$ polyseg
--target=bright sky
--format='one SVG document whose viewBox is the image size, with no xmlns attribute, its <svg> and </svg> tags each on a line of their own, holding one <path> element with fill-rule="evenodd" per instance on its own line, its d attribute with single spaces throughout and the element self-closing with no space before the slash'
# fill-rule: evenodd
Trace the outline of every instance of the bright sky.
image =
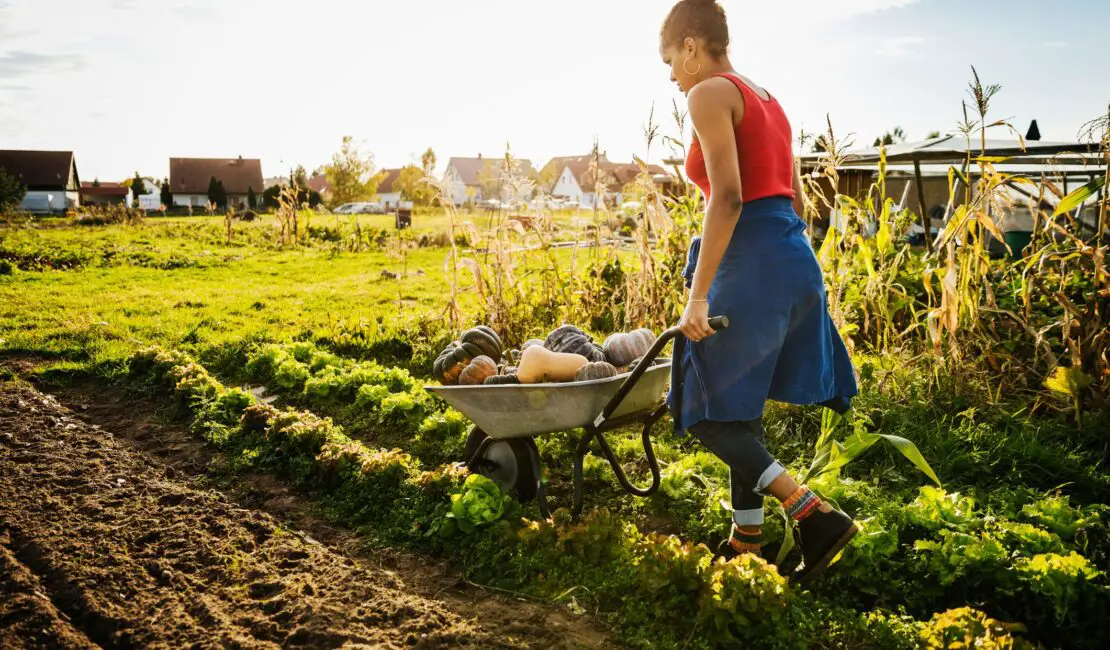
<svg viewBox="0 0 1110 650">
<path fill-rule="evenodd" d="M 670 102 L 683 103 L 658 55 L 658 32 L 671 0 L 311 0 L 0 0 L 0 148 L 74 149 L 82 179 L 120 180 L 138 170 L 145 175 L 166 176 L 169 157 L 259 157 L 267 176 L 286 173 L 290 166 L 314 167 L 327 161 L 346 133 L 354 136 L 381 166 L 403 166 L 431 145 L 443 166 L 449 156 L 500 155 L 508 141 L 515 154 L 542 165 L 551 156 L 587 153 L 596 135 L 612 160 L 645 154 L 643 127 L 653 103 L 665 133 L 674 134 Z M 1081 124 L 1105 111 L 1110 98 L 1110 12 L 1101 0 L 723 0 L 731 22 L 733 65 L 778 96 L 797 130 L 820 131 L 828 112 L 841 134 L 856 133 L 861 144 L 900 124 L 912 141 L 934 129 L 948 132 L 959 117 L 972 63 L 985 81 L 1003 84 L 993 117 L 1010 118 L 1023 131 L 1035 117 L 1045 139 L 1074 139 Z M 652 159 L 666 153 L 657 143 Z"/>
</svg>

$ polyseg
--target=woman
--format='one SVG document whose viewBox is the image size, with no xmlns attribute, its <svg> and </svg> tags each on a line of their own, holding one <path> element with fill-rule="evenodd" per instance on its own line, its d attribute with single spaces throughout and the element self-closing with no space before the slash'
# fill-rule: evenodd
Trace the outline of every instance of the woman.
<svg viewBox="0 0 1110 650">
<path fill-rule="evenodd" d="M 793 157 L 791 129 L 782 108 L 768 92 L 734 70 L 726 52 L 730 40 L 724 11 L 714 0 L 682 0 L 672 8 L 661 30 L 661 55 L 671 70 L 671 78 L 686 95 L 695 135 L 686 163 L 687 174 L 705 193 L 707 204 L 703 234 L 692 244 L 687 272 L 689 295 L 680 326 L 689 344 L 676 345 L 670 403 L 677 431 L 688 430 L 730 467 L 733 522 L 724 554 L 760 553 L 764 495 L 774 495 L 796 521 L 803 562 L 794 579 L 804 581 L 819 575 L 859 529 L 850 517 L 824 503 L 805 486 L 799 486 L 764 447 L 761 417 L 767 398 L 795 404 L 821 404 L 844 413 L 857 390 L 849 356 L 827 310 L 822 274 L 801 220 L 803 193 Z M 731 326 L 715 334 L 707 322 L 709 315 L 728 315 Z"/>
</svg>

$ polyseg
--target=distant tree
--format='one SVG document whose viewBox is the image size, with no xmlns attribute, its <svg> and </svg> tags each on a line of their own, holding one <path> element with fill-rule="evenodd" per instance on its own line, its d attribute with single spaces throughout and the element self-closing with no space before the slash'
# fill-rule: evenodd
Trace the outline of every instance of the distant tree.
<svg viewBox="0 0 1110 650">
<path fill-rule="evenodd" d="M 7 173 L 5 169 L 0 168 L 0 211 L 12 210 L 19 206 L 26 195 L 26 187 L 13 175 Z"/>
<path fill-rule="evenodd" d="M 875 139 L 873 146 L 877 147 L 882 146 L 889 146 L 894 144 L 897 142 L 906 142 L 906 136 L 904 131 L 901 126 L 897 126 L 892 130 L 887 132 Z"/>
<path fill-rule="evenodd" d="M 384 176 L 376 173 L 372 154 L 360 152 L 350 136 L 344 136 L 340 151 L 333 155 L 330 163 L 324 166 L 324 172 L 330 187 L 332 206 L 367 199 L 374 195 Z"/>
<path fill-rule="evenodd" d="M 209 202 L 214 204 L 221 208 L 226 207 L 228 202 L 226 190 L 222 182 L 211 176 L 208 192 L 208 196 Z"/>
<path fill-rule="evenodd" d="M 421 155 L 421 160 L 423 171 L 426 176 L 433 176 L 436 165 L 437 161 L 436 155 L 433 149 L 430 147 Z"/>
<path fill-rule="evenodd" d="M 101 185 L 100 181 L 99 180 L 97 176 L 92 182 L 92 187 L 100 187 Z"/>
<path fill-rule="evenodd" d="M 291 179 L 292 186 L 295 187 L 299 190 L 308 190 L 308 176 L 304 167 L 299 164 L 293 173 Z"/>
<path fill-rule="evenodd" d="M 253 211 L 256 207 L 257 201 L 257 197 L 252 185 L 248 187 L 247 199 L 248 207 Z"/>
<path fill-rule="evenodd" d="M 434 199 L 434 192 L 431 186 L 423 180 L 427 177 L 426 170 L 411 163 L 401 170 L 394 186 L 404 200 L 412 201 L 416 205 L 430 205 Z"/>
<path fill-rule="evenodd" d="M 533 180 L 536 182 L 537 186 L 547 192 L 552 192 L 563 170 L 563 166 L 548 164 L 536 174 Z"/>
<path fill-rule="evenodd" d="M 298 188 L 296 192 L 296 199 L 298 206 L 306 206 L 311 208 L 315 208 L 322 204 L 323 200 L 319 192 L 303 188 Z M 280 197 L 282 190 L 289 186 L 281 185 L 275 185 L 265 189 L 262 195 L 262 204 L 264 208 L 271 209 L 277 209 L 280 204 Z M 250 193 L 248 193 L 248 201 L 250 198 Z"/>
<path fill-rule="evenodd" d="M 930 131 L 926 137 L 926 139 L 933 139 L 941 137 L 941 132 L 936 130 L 932 131 Z"/>
<path fill-rule="evenodd" d="M 161 204 L 169 208 L 173 206 L 173 199 L 168 178 L 165 178 L 161 184 L 160 199 Z"/>
<path fill-rule="evenodd" d="M 262 195 L 262 203 L 264 208 L 271 209 L 275 209 L 279 207 L 279 202 L 278 200 L 283 186 L 279 185 L 274 185 L 265 189 Z"/>
<path fill-rule="evenodd" d="M 134 178 L 130 181 L 130 188 L 134 196 L 136 197 L 149 194 L 149 191 L 146 187 L 144 180 L 136 170 Z"/>
<path fill-rule="evenodd" d="M 134 178 L 130 180 L 130 189 L 134 198 L 134 207 L 139 207 L 139 197 L 149 193 L 144 181 L 136 170 Z"/>
</svg>

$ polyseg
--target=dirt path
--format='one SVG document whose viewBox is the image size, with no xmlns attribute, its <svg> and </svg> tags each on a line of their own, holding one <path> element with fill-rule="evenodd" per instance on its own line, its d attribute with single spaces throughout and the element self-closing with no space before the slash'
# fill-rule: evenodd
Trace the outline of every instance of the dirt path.
<svg viewBox="0 0 1110 650">
<path fill-rule="evenodd" d="M 97 396 L 71 390 L 62 397 L 77 407 L 76 414 L 34 388 L 0 383 L 0 541 L 0 642 L 0 648 L 53 646 L 70 648 L 154 646 L 333 647 L 346 644 L 379 647 L 525 647 L 566 648 L 612 645 L 596 624 L 552 607 L 497 595 L 468 585 L 446 566 L 412 554 L 363 550 L 355 536 L 315 520 L 298 498 L 271 481 L 256 481 L 252 490 L 224 494 L 206 488 L 198 478 L 210 462 L 220 462 L 178 427 L 142 417 L 145 411 L 113 392 Z"/>
</svg>

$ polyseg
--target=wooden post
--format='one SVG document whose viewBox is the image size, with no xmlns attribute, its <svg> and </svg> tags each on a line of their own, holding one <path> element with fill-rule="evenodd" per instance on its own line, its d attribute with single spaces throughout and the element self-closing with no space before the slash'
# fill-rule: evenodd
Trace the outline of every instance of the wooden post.
<svg viewBox="0 0 1110 650">
<path fill-rule="evenodd" d="M 931 254 L 933 251 L 933 245 L 931 231 L 931 221 L 928 216 L 926 207 L 923 180 L 919 159 L 915 156 L 914 161 L 915 182 L 917 186 L 917 193 L 919 205 L 921 223 L 925 230 L 924 234 L 927 252 Z"/>
</svg>

